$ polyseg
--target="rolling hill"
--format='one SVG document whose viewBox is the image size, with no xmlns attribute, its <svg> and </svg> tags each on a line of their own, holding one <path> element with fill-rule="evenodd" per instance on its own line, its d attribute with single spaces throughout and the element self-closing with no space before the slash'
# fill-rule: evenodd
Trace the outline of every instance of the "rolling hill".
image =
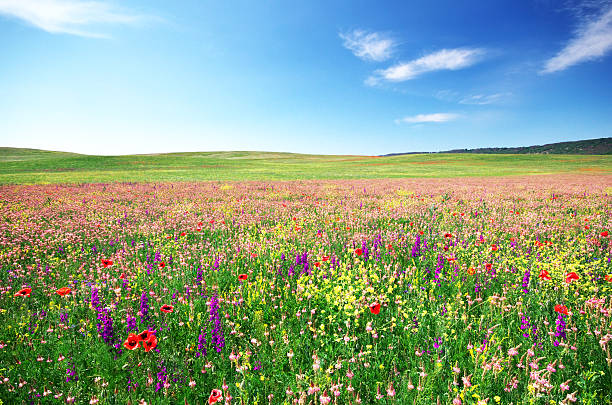
<svg viewBox="0 0 612 405">
<path fill-rule="evenodd" d="M 510 154 L 478 154 L 462 153 L 412 154 L 389 156 L 320 155 L 267 152 L 200 152 L 112 156 L 102 156 L 17 148 L 0 148 L 0 184 L 42 184 L 132 182 L 272 180 L 349 179 L 420 177 L 456 177 L 524 175 L 566 173 L 612 174 L 612 155 Z"/>
</svg>

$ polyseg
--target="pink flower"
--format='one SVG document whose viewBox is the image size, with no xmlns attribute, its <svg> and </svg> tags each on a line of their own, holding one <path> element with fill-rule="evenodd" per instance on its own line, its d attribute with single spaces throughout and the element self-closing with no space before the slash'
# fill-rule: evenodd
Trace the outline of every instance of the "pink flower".
<svg viewBox="0 0 612 405">
<path fill-rule="evenodd" d="M 319 398 L 319 400 L 320 404 L 325 405 L 329 404 L 331 402 L 331 398 L 328 396 L 326 390 Z"/>
</svg>

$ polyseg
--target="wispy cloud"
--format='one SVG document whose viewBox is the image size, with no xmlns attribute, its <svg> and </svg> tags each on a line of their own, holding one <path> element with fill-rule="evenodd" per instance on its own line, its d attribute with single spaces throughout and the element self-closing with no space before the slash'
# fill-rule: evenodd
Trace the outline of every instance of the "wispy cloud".
<svg viewBox="0 0 612 405">
<path fill-rule="evenodd" d="M 93 25 L 106 24 L 133 24 L 148 18 L 147 16 L 132 14 L 119 9 L 104 1 L 56 0 L 0 0 L 0 15 L 16 18 L 51 33 L 63 33 L 88 37 L 108 37 L 104 34 L 91 29 Z"/>
<path fill-rule="evenodd" d="M 383 34 L 376 32 L 369 32 L 361 30 L 356 30 L 346 33 L 340 33 L 339 35 L 343 42 L 343 46 L 351 51 L 356 56 L 364 60 L 375 61 L 383 61 L 390 58 L 396 45 L 395 41 L 391 38 Z"/>
<path fill-rule="evenodd" d="M 512 95 L 509 93 L 496 93 L 494 94 L 482 94 L 472 95 L 459 100 L 459 103 L 463 104 L 476 105 L 484 105 L 493 104 L 501 102 L 507 98 Z"/>
<path fill-rule="evenodd" d="M 413 79 L 425 73 L 434 71 L 445 70 L 459 70 L 470 66 L 478 62 L 485 52 L 482 48 L 457 48 L 455 49 L 444 49 L 424 56 L 413 61 L 400 63 L 386 69 L 378 70 L 366 80 L 366 84 L 372 85 L 384 80 L 394 82 L 399 82 Z"/>
<path fill-rule="evenodd" d="M 440 90 L 433 93 L 433 97 L 442 101 L 470 105 L 486 105 L 503 103 L 514 95 L 510 92 L 502 92 L 490 94 L 479 94 L 463 95 L 458 92 L 453 90 L 446 89 L 444 90 Z"/>
<path fill-rule="evenodd" d="M 396 124 L 405 123 L 410 123 L 414 124 L 423 123 L 439 123 L 454 120 L 460 117 L 460 114 L 450 113 L 434 113 L 432 114 L 419 114 L 414 116 L 410 116 L 395 120 Z"/>
<path fill-rule="evenodd" d="M 541 73 L 551 73 L 564 70 L 571 66 L 584 62 L 594 60 L 602 57 L 612 50 L 612 7 L 608 6 L 595 17 L 588 17 L 576 31 L 574 36 L 562 50 L 552 58 L 547 61 Z"/>
</svg>

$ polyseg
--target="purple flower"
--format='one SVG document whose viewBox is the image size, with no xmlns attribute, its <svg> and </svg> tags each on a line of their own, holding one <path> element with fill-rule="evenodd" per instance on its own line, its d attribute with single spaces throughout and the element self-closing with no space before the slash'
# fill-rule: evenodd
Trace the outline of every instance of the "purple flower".
<svg viewBox="0 0 612 405">
<path fill-rule="evenodd" d="M 202 267 L 198 267 L 196 275 L 196 285 L 200 286 L 202 284 L 203 278 L 203 272 L 201 268 Z"/>
<path fill-rule="evenodd" d="M 528 288 L 530 280 L 530 271 L 527 269 L 525 272 L 522 282 L 523 291 L 524 293 L 528 293 Z"/>
<path fill-rule="evenodd" d="M 97 288 L 95 287 L 93 287 L 91 291 L 91 306 L 97 310 L 98 309 L 100 305 L 99 292 Z"/>
<path fill-rule="evenodd" d="M 417 257 L 420 255 L 421 251 L 421 242 L 419 234 L 418 236 L 417 234 L 414 245 L 412 249 L 411 256 L 413 257 Z"/>
<path fill-rule="evenodd" d="M 129 332 L 133 331 L 137 332 L 138 330 L 137 325 L 136 318 L 129 315 L 128 314 L 126 323 L 127 325 L 127 332 L 129 335 Z"/>
<path fill-rule="evenodd" d="M 143 291 L 142 295 L 141 296 L 140 306 L 141 322 L 142 323 L 149 319 L 148 310 L 149 312 L 148 298 L 146 292 Z"/>
<path fill-rule="evenodd" d="M 195 357 L 206 356 L 207 352 L 206 347 L 206 330 L 202 329 L 198 339 L 198 348 L 197 346 L 198 351 L 195 353 Z"/>
<path fill-rule="evenodd" d="M 555 337 L 559 338 L 560 339 L 565 339 L 566 337 L 565 327 L 566 325 L 562 314 L 559 314 L 557 319 L 556 322 L 557 327 L 556 328 Z M 559 346 L 560 343 L 558 339 L 555 339 L 554 343 L 554 346 Z"/>
<path fill-rule="evenodd" d="M 210 321 L 213 325 L 211 333 L 211 340 L 215 347 L 217 352 L 221 352 L 221 350 L 225 345 L 224 337 L 223 332 L 221 327 L 221 323 L 219 315 L 219 302 L 217 296 L 213 295 L 211 299 L 210 306 Z"/>
</svg>

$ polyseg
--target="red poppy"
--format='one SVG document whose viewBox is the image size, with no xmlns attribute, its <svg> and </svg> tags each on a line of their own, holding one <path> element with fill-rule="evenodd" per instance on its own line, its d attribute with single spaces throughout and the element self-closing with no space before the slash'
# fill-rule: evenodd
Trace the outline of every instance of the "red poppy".
<svg viewBox="0 0 612 405">
<path fill-rule="evenodd" d="M 589 230 L 590 228 L 590 226 L 589 225 L 585 225 L 584 228 L 585 230 Z"/>
<path fill-rule="evenodd" d="M 314 264 L 316 268 L 317 266 L 317 268 L 321 266 L 321 263 L 320 262 L 315 262 Z"/>
<path fill-rule="evenodd" d="M 452 234 L 451 233 L 447 233 L 443 236 L 446 238 L 452 238 Z"/>
<path fill-rule="evenodd" d="M 420 230 L 419 233 L 421 235 L 425 234 L 424 233 L 424 231 Z"/>
<path fill-rule="evenodd" d="M 125 273 L 122 273 L 119 278 L 121 279 L 125 279 L 127 277 Z"/>
<path fill-rule="evenodd" d="M 485 266 L 486 270 L 491 270 L 492 268 L 492 264 L 490 263 L 486 263 Z"/>
<path fill-rule="evenodd" d="M 203 222 L 198 222 L 198 224 L 196 224 L 200 227 L 203 226 Z"/>
<path fill-rule="evenodd" d="M 172 313 L 173 311 L 173 306 L 171 305 L 165 304 L 160 307 L 160 310 L 165 313 Z"/>
<path fill-rule="evenodd" d="M 328 261 L 330 258 L 330 256 L 323 256 L 322 259 L 323 262 Z"/>
<path fill-rule="evenodd" d="M 163 269 L 165 266 L 165 262 L 160 262 L 158 265 L 160 269 Z"/>
<path fill-rule="evenodd" d="M 72 290 L 68 287 L 63 287 L 57 290 L 57 294 L 63 297 L 64 296 L 71 293 Z"/>
<path fill-rule="evenodd" d="M 157 345 L 157 338 L 155 335 L 151 334 L 146 340 L 141 343 L 146 352 L 148 352 L 155 348 Z"/>
<path fill-rule="evenodd" d="M 135 350 L 138 346 L 139 339 L 138 336 L 132 333 L 131 335 L 130 333 L 127 339 L 123 344 L 124 347 L 129 350 Z"/>
<path fill-rule="evenodd" d="M 371 312 L 371 313 L 376 315 L 379 314 L 381 306 L 380 303 L 375 303 L 377 304 L 374 304 L 369 307 Z"/>
<path fill-rule="evenodd" d="M 248 276 L 247 274 L 240 274 L 238 277 L 239 280 L 243 281 L 247 280 Z"/>
<path fill-rule="evenodd" d="M 215 389 L 214 388 L 211 392 L 211 393 L 208 400 L 208 405 L 213 404 L 221 400 L 222 398 L 222 394 L 221 390 Z"/>
<path fill-rule="evenodd" d="M 566 275 L 566 283 L 572 283 L 570 282 L 575 281 L 579 280 L 579 276 L 575 272 L 571 272 Z"/>
<path fill-rule="evenodd" d="M 357 256 L 361 256 L 363 253 L 363 252 L 361 248 L 357 248 L 357 250 L 356 248 L 354 252 Z"/>
<path fill-rule="evenodd" d="M 213 219 L 212 218 L 209 222 L 210 224 L 214 224 L 215 220 Z"/>
<path fill-rule="evenodd" d="M 104 268 L 106 268 L 113 265 L 113 261 L 104 259 L 102 259 L 101 262 L 102 263 Z"/>
<path fill-rule="evenodd" d="M 147 329 L 137 335 L 140 342 L 141 341 L 145 341 L 151 336 L 155 333 Z"/>
<path fill-rule="evenodd" d="M 251 257 L 254 258 L 255 258 L 259 255 L 256 253 L 251 253 Z"/>
<path fill-rule="evenodd" d="M 562 305 L 556 305 L 554 308 L 556 312 L 557 312 L 564 315 L 568 315 L 568 310 L 566 306 Z"/>
<path fill-rule="evenodd" d="M 498 250 L 498 246 L 495 244 L 494 243 L 491 247 L 492 252 L 493 251 L 497 251 Z"/>
<path fill-rule="evenodd" d="M 601 237 L 608 237 L 609 234 L 608 231 L 604 231 L 600 233 Z"/>
<path fill-rule="evenodd" d="M 612 282 L 612 275 L 605 275 L 605 277 L 604 277 L 607 282 Z"/>
<path fill-rule="evenodd" d="M 548 272 L 549 271 L 543 270 L 542 269 L 539 275 L 539 278 L 542 279 L 551 280 L 551 277 Z"/>
<path fill-rule="evenodd" d="M 28 287 L 29 288 L 24 288 L 20 290 L 16 293 L 13 295 L 16 297 L 20 296 L 25 297 L 25 296 L 30 297 L 30 296 L 32 289 Z"/>
<path fill-rule="evenodd" d="M 393 248 L 392 244 L 388 244 L 387 247 L 388 250 L 392 250 Z"/>
<path fill-rule="evenodd" d="M 186 236 L 186 232 L 183 232 L 179 235 L 182 236 Z"/>
<path fill-rule="evenodd" d="M 467 271 L 469 275 L 474 275 L 476 271 L 475 270 L 473 267 L 470 267 Z"/>
</svg>

